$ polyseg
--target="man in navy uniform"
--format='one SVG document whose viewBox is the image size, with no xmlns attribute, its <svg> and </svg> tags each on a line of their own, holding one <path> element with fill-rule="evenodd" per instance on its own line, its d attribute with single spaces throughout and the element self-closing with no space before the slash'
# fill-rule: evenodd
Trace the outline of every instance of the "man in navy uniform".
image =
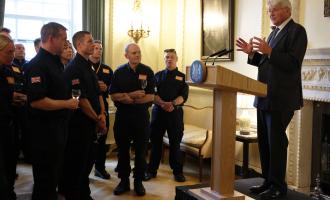
<svg viewBox="0 0 330 200">
<path fill-rule="evenodd" d="M 106 119 L 102 94 L 99 89 L 97 77 L 88 60 L 89 56 L 93 53 L 94 47 L 93 38 L 90 32 L 84 31 L 78 31 L 73 36 L 72 41 L 77 53 L 74 59 L 70 62 L 65 70 L 65 75 L 73 90 L 80 90 L 79 107 L 72 115 L 69 122 L 69 133 L 67 146 L 65 154 L 65 162 L 63 176 L 59 187 L 60 193 L 64 195 L 67 200 L 89 200 L 93 198 L 90 196 L 91 192 L 89 186 L 89 179 L 88 177 L 92 169 L 94 162 L 94 143 L 97 133 L 105 133 L 106 129 L 105 119 Z"/>
<path fill-rule="evenodd" d="M 42 47 L 36 56 L 28 63 L 27 86 L 27 90 L 28 102 L 30 107 L 29 114 L 29 123 L 31 134 L 31 150 L 34 185 L 32 197 L 33 200 L 57 200 L 57 190 L 58 182 L 61 172 L 65 147 L 67 140 L 68 117 L 69 111 L 78 108 L 78 100 L 71 98 L 71 94 L 66 80 L 65 79 L 62 65 L 59 56 L 63 49 L 67 36 L 65 27 L 60 24 L 54 22 L 50 22 L 41 28 L 41 37 Z"/>
<path fill-rule="evenodd" d="M 130 148 L 132 140 L 135 150 L 134 185 L 134 190 L 137 195 L 141 196 L 145 195 L 145 189 L 142 183 L 146 166 L 145 155 L 145 151 L 148 138 L 149 118 L 148 108 L 150 107 L 154 97 L 154 75 L 151 68 L 141 63 L 141 51 L 138 45 L 131 43 L 126 46 L 125 51 L 125 56 L 129 62 L 118 67 L 114 74 L 112 83 L 110 87 L 110 95 L 117 109 L 114 125 L 114 134 L 116 142 L 118 146 L 118 177 L 122 180 L 115 189 L 113 194 L 118 195 L 130 190 L 129 176 L 131 171 L 130 162 Z"/>
<path fill-rule="evenodd" d="M 183 135 L 184 126 L 183 123 L 183 111 L 182 106 L 187 99 L 189 88 L 185 81 L 185 75 L 179 71 L 176 65 L 178 58 L 175 49 L 166 49 L 164 52 L 164 60 L 167 68 L 155 74 L 155 78 L 157 91 L 155 95 L 154 105 L 152 113 L 151 128 L 151 133 L 150 138 L 152 147 L 148 171 L 151 177 L 156 177 L 160 162 L 161 157 L 163 137 L 166 131 L 168 135 L 170 147 L 170 153 L 169 157 L 170 165 L 173 171 L 174 179 L 179 182 L 184 182 L 185 178 L 183 174 L 183 169 L 182 158 L 180 149 L 180 145 Z"/>
<path fill-rule="evenodd" d="M 21 68 L 22 68 L 25 63 L 27 63 L 27 60 L 25 58 L 25 49 L 24 45 L 20 43 L 16 43 L 15 46 L 15 57 L 13 61 L 13 63 Z"/>
<path fill-rule="evenodd" d="M 301 68 L 307 45 L 307 37 L 305 28 L 299 24 L 295 23 L 291 17 L 291 4 L 289 0 L 268 0 L 267 3 L 270 19 L 275 26 L 267 41 L 257 37 L 252 38 L 249 43 L 240 38 L 237 41 L 238 50 L 242 51 L 248 55 L 248 63 L 258 67 L 258 80 L 267 84 L 267 97 L 256 97 L 254 106 L 257 108 L 257 118 L 258 140 L 262 173 L 262 177 L 265 179 L 262 185 L 250 187 L 251 192 L 260 194 L 261 199 L 277 199 L 287 194 L 287 185 L 285 181 L 287 158 L 288 139 L 285 131 L 293 116 L 295 110 L 299 110 L 303 105 L 301 79 Z"/>
<path fill-rule="evenodd" d="M 106 129 L 107 127 L 106 133 L 108 132 L 109 128 L 109 108 L 108 104 L 109 94 L 109 88 L 111 84 L 113 73 L 112 69 L 108 66 L 101 62 L 102 55 L 103 49 L 101 40 L 94 40 L 94 49 L 93 54 L 89 56 L 89 60 L 92 66 L 92 68 L 97 75 L 98 79 L 99 87 L 102 94 L 104 104 L 106 119 Z M 103 134 L 103 135 L 99 136 L 96 143 L 95 166 L 95 171 L 94 175 L 99 177 L 103 179 L 110 179 L 110 174 L 105 170 L 106 153 L 107 149 L 106 144 L 107 134 Z"/>
</svg>

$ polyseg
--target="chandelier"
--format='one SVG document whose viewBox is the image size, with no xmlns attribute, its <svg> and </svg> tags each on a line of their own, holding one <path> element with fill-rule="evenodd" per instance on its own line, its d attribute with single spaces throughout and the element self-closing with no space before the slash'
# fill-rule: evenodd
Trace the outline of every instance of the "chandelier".
<svg viewBox="0 0 330 200">
<path fill-rule="evenodd" d="M 141 38 L 145 38 L 149 37 L 149 32 L 150 34 L 149 26 L 147 30 L 146 31 L 144 26 L 143 28 L 143 22 L 142 18 L 143 18 L 141 6 L 141 0 L 134 0 L 134 5 L 132 15 L 131 27 L 128 31 L 128 36 L 132 38 L 136 44 Z"/>
</svg>

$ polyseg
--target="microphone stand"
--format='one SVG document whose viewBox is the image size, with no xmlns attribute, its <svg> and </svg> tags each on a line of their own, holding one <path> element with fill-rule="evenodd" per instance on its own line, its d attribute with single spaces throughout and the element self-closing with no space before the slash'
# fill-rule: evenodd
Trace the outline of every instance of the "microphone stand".
<svg viewBox="0 0 330 200">
<path fill-rule="evenodd" d="M 215 62 L 216 58 L 223 56 L 233 51 L 233 49 L 229 49 L 231 50 L 227 50 L 220 53 L 214 58 L 212 65 L 213 66 Z"/>
</svg>

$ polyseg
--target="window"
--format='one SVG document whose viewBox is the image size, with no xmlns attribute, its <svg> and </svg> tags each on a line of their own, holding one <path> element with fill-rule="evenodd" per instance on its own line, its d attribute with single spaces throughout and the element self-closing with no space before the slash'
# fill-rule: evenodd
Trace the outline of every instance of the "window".
<svg viewBox="0 0 330 200">
<path fill-rule="evenodd" d="M 29 60 L 35 56 L 35 52 L 33 42 L 36 38 L 40 37 L 40 31 L 43 24 L 47 23 L 52 21 L 57 22 L 65 26 L 68 30 L 68 39 L 71 40 L 73 34 L 77 31 L 82 30 L 82 0 L 6 0 L 5 14 L 4 23 L 4 27 L 11 29 L 11 35 L 16 43 L 21 43 L 25 46 L 26 52 L 26 59 Z"/>
</svg>

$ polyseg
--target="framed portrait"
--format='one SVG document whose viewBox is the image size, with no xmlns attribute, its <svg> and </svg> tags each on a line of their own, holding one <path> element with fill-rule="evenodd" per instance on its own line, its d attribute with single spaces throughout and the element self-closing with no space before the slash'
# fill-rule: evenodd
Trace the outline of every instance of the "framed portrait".
<svg viewBox="0 0 330 200">
<path fill-rule="evenodd" d="M 324 0 L 324 17 L 330 17 L 330 0 Z"/>
<path fill-rule="evenodd" d="M 202 18 L 202 60 L 206 60 L 213 54 L 221 50 L 225 49 L 229 50 L 234 48 L 234 0 L 201 0 Z M 234 57 L 234 53 L 232 52 L 220 57 L 214 56 L 212 61 L 233 61 Z"/>
</svg>

